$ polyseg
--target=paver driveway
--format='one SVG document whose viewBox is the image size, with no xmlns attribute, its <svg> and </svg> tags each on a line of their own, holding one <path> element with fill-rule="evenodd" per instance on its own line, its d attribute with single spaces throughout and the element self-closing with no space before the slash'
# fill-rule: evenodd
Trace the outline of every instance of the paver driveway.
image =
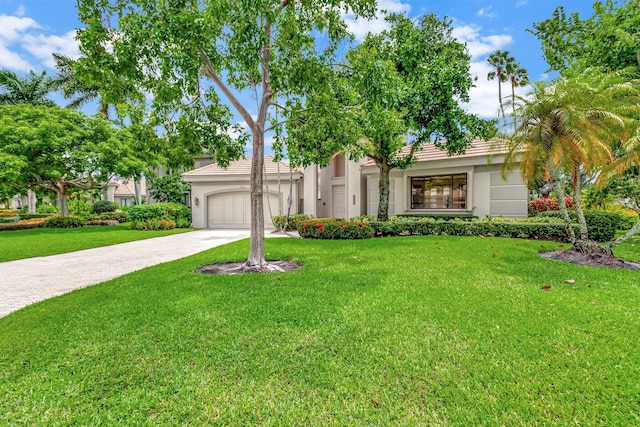
<svg viewBox="0 0 640 427">
<path fill-rule="evenodd" d="M 154 265 L 186 257 L 214 247 L 249 237 L 249 230 L 198 230 L 190 232 L 67 253 L 44 257 L 38 257 L 0 263 L 0 317 L 33 303 L 77 289 L 109 280 L 122 275 Z"/>
</svg>

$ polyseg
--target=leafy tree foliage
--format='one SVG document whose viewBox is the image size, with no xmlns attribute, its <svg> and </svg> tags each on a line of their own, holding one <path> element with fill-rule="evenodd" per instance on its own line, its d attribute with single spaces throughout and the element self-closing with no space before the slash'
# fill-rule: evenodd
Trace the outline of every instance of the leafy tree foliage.
<svg viewBox="0 0 640 427">
<path fill-rule="evenodd" d="M 614 161 L 614 151 L 609 141 L 622 141 L 629 136 L 629 128 L 633 129 L 637 122 L 627 114 L 631 110 L 638 110 L 638 87 L 629 83 L 628 76 L 617 73 L 603 74 L 601 70 L 588 70 L 579 74 L 559 79 L 550 85 L 544 82 L 534 83 L 532 92 L 525 97 L 519 98 L 520 104 L 516 110 L 521 122 L 509 141 L 510 152 L 507 156 L 503 171 L 507 173 L 517 162 L 526 181 L 536 180 L 543 174 L 549 175 L 553 185 L 569 236 L 576 250 L 583 252 L 600 252 L 611 254 L 611 246 L 603 248 L 588 239 L 588 232 L 580 199 L 584 175 L 598 173 Z M 564 200 L 564 179 L 571 177 L 575 210 L 580 226 L 580 236 L 575 236 Z"/>
<path fill-rule="evenodd" d="M 184 204 L 185 193 L 187 193 L 190 189 L 190 185 L 183 180 L 180 174 L 175 172 L 161 177 L 156 177 L 151 174 L 147 179 L 149 184 L 149 190 L 154 199 L 159 202 L 168 203 L 179 203 Z"/>
<path fill-rule="evenodd" d="M 498 50 L 492 54 L 487 58 L 487 62 L 495 69 L 487 74 L 487 80 L 497 80 L 498 84 L 499 105 L 500 111 L 506 126 L 506 118 L 504 110 L 501 85 L 509 80 L 508 70 L 512 69 L 515 65 L 515 59 L 511 56 L 509 51 Z"/>
<path fill-rule="evenodd" d="M 101 95 L 108 104 L 125 98 L 144 102 L 143 92 L 152 93 L 153 120 L 164 126 L 179 158 L 202 150 L 201 142 L 206 141 L 210 152 L 218 163 L 224 166 L 231 160 L 243 155 L 248 138 L 241 125 L 231 126 L 232 112 L 222 99 L 227 100 L 246 123 L 252 138 L 251 206 L 251 240 L 248 267 L 256 269 L 270 268 L 264 258 L 264 228 L 262 174 L 264 159 L 264 132 L 276 95 L 303 102 L 306 88 L 316 83 L 316 77 L 333 62 L 334 52 L 346 34 L 345 23 L 340 19 L 343 13 L 352 12 L 356 15 L 371 15 L 375 8 L 375 0 L 262 0 L 248 1 L 226 0 L 180 0 L 165 2 L 151 2 L 144 0 L 112 0 L 106 1 L 78 0 L 79 18 L 87 26 L 77 34 L 86 58 L 81 60 L 78 69 L 84 81 L 92 81 L 99 85 Z M 240 101 L 237 91 L 247 91 L 253 95 L 257 109 Z M 323 44 L 317 44 L 314 34 L 323 38 Z M 241 134 L 238 139 L 230 134 Z"/>
<path fill-rule="evenodd" d="M 452 38 L 450 22 L 428 14 L 417 23 L 405 16 L 394 14 L 386 18 L 392 28 L 377 35 L 369 34 L 363 43 L 347 52 L 346 63 L 340 65 L 335 80 L 331 81 L 332 91 L 310 93 L 306 103 L 307 108 L 302 119 L 288 123 L 289 137 L 299 146 L 290 153 L 292 157 L 308 151 L 317 151 L 317 141 L 334 141 L 327 148 L 346 147 L 354 160 L 367 156 L 374 160 L 380 171 L 378 220 L 385 221 L 388 217 L 389 195 L 389 173 L 393 168 L 405 169 L 416 161 L 415 153 L 426 143 L 432 143 L 451 154 L 463 153 L 473 138 L 477 136 L 489 138 L 495 133 L 495 122 L 481 120 L 463 110 L 458 103 L 468 101 L 468 91 L 473 85 L 473 79 L 469 73 L 469 56 L 465 46 Z M 343 124 L 335 124 L 336 110 Z"/>
<path fill-rule="evenodd" d="M 100 105 L 100 112 L 105 119 L 109 120 L 109 105 L 104 103 L 100 95 L 97 84 L 86 84 L 77 78 L 77 73 L 74 69 L 78 61 L 59 53 L 53 53 L 57 75 L 53 80 L 55 87 L 61 90 L 65 98 L 72 100 L 66 107 L 76 109 L 92 101 L 98 100 Z"/>
<path fill-rule="evenodd" d="M 41 74 L 36 74 L 32 69 L 22 78 L 15 73 L 3 68 L 0 72 L 0 105 L 13 105 L 26 103 L 34 105 L 44 105 L 51 106 L 56 104 L 46 97 L 55 90 L 55 85 L 52 79 L 46 76 L 46 71 Z"/>
<path fill-rule="evenodd" d="M 17 188 L 40 186 L 54 191 L 57 195 L 63 216 L 69 216 L 68 198 L 70 187 L 85 190 L 103 187 L 112 175 L 132 169 L 137 158 L 132 136 L 127 130 L 118 130 L 102 119 L 92 119 L 77 111 L 53 107 L 36 106 L 25 104 L 10 106 L 0 106 L 0 162 L 3 166 L 0 170 L 0 183 L 11 185 Z M 139 160 L 136 167 L 144 167 Z"/>
<path fill-rule="evenodd" d="M 640 12 L 640 0 L 615 1 L 613 0 L 597 1 L 593 4 L 593 16 L 583 19 L 576 13 L 567 15 L 562 5 L 556 8 L 551 18 L 534 24 L 529 31 L 541 40 L 545 58 L 551 69 L 564 72 L 570 69 L 573 64 L 582 67 L 601 67 L 611 71 L 632 67 L 640 68 Z"/>
</svg>

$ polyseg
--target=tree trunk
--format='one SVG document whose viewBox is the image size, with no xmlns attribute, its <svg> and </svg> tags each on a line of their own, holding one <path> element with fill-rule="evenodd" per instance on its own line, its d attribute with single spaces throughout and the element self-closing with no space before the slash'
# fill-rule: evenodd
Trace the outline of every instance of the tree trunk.
<svg viewBox="0 0 640 427">
<path fill-rule="evenodd" d="M 61 213 L 63 217 L 69 217 L 68 199 L 67 198 L 66 191 L 62 190 L 63 191 L 56 191 L 58 197 L 58 201 L 60 206 Z"/>
<path fill-rule="evenodd" d="M 141 185 L 140 181 L 134 178 L 134 187 L 135 199 L 136 205 L 141 205 L 142 203 L 141 189 Z"/>
<path fill-rule="evenodd" d="M 580 229 L 580 240 L 588 240 L 588 230 L 585 217 L 584 212 L 581 206 L 580 198 L 581 188 L 581 179 L 580 174 L 578 171 L 575 179 L 574 192 L 573 196 L 574 204 L 574 210 L 576 214 L 578 221 Z"/>
<path fill-rule="evenodd" d="M 250 267 L 261 267 L 266 263 L 264 253 L 264 218 L 262 170 L 264 165 L 264 134 L 261 128 L 257 132 L 253 132 L 253 149 L 251 173 L 250 195 L 251 199 L 251 217 L 250 250 L 247 265 Z"/>
<path fill-rule="evenodd" d="M 378 165 L 380 173 L 379 186 L 379 202 L 377 218 L 378 221 L 388 221 L 389 199 L 389 173 L 390 169 L 386 163 L 380 163 Z"/>
<path fill-rule="evenodd" d="M 505 116 L 503 104 L 501 90 L 501 77 L 502 75 L 501 70 L 498 69 L 497 73 L 497 77 L 499 88 L 499 102 L 500 110 L 501 114 L 502 114 L 504 127 L 506 128 L 507 124 L 506 123 L 506 116 Z"/>
<path fill-rule="evenodd" d="M 36 213 L 37 201 L 37 197 L 34 191 L 30 189 L 29 189 L 27 193 L 28 205 L 28 213 L 30 214 L 34 214 Z"/>
<path fill-rule="evenodd" d="M 515 83 L 512 79 L 511 89 L 512 87 L 512 110 L 513 116 L 514 134 L 515 134 L 517 130 L 516 110 L 515 105 Z"/>
<path fill-rule="evenodd" d="M 576 240 L 575 232 L 572 225 L 565 202 L 565 195 L 562 181 L 556 168 L 552 158 L 547 159 L 547 160 L 547 165 L 554 189 L 555 189 L 559 208 L 564 221 L 570 243 L 575 246 Z"/>
</svg>

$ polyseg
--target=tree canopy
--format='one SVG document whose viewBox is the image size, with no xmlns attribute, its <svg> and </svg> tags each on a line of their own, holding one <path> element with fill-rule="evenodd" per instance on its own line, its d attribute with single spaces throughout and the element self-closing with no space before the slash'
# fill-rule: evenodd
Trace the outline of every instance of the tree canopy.
<svg viewBox="0 0 640 427">
<path fill-rule="evenodd" d="M 16 188 L 33 187 L 37 186 L 50 189 L 57 194 L 63 216 L 68 216 L 67 198 L 70 188 L 87 189 L 102 188 L 112 175 L 130 172 L 134 168 L 146 168 L 145 163 L 139 160 L 132 135 L 128 130 L 118 130 L 102 119 L 90 118 L 79 112 L 54 106 L 50 107 L 23 104 L 11 106 L 0 106 L 0 162 L 3 166 L 0 170 L 0 184 L 7 184 Z"/>
<path fill-rule="evenodd" d="M 529 31 L 541 40 L 545 59 L 550 66 L 550 70 L 564 72 L 576 64 L 580 67 L 601 67 L 609 71 L 620 70 L 629 67 L 640 68 L 640 0 L 628 0 L 622 1 L 607 0 L 593 3 L 593 15 L 588 18 L 581 18 L 578 13 L 567 14 L 562 6 L 556 8 L 551 18 L 534 24 Z"/>
<path fill-rule="evenodd" d="M 87 27 L 78 32 L 81 50 L 86 56 L 77 67 L 83 81 L 95 81 L 105 102 L 114 103 L 124 98 L 144 102 L 143 93 L 151 94 L 153 98 L 150 103 L 154 121 L 163 126 L 176 148 L 186 155 L 203 149 L 202 141 L 216 161 L 223 166 L 242 155 L 249 137 L 241 124 L 232 125 L 233 116 L 225 98 L 242 118 L 252 137 L 251 208 L 251 245 L 247 264 L 249 268 L 261 269 L 269 267 L 264 258 L 264 221 L 262 195 L 262 171 L 264 160 L 264 131 L 276 97 L 304 99 L 306 88 L 315 83 L 315 77 L 333 62 L 335 50 L 346 35 L 346 27 L 341 18 L 343 13 L 352 12 L 357 16 L 371 16 L 375 9 L 375 0 L 310 0 L 302 2 L 287 0 L 258 0 L 252 1 L 222 0 L 157 2 L 114 0 L 106 1 L 78 0 L 79 18 Z M 242 102 L 238 94 L 241 90 L 253 95 L 251 103 Z M 322 45 L 316 43 L 317 36 L 323 39 Z M 295 110 L 282 115 L 296 115 Z"/>
<path fill-rule="evenodd" d="M 47 77 L 46 72 L 37 75 L 32 69 L 23 77 L 22 77 L 11 71 L 4 69 L 0 69 L 0 105 L 13 105 L 26 103 L 34 105 L 45 105 L 50 106 L 55 105 L 53 101 L 46 97 L 55 91 L 55 83 L 51 78 Z"/>
<path fill-rule="evenodd" d="M 405 169 L 416 161 L 415 153 L 426 143 L 432 143 L 451 154 L 463 153 L 474 137 L 490 138 L 495 132 L 495 122 L 482 120 L 464 111 L 459 104 L 468 100 L 468 92 L 474 81 L 469 72 L 470 58 L 465 45 L 452 38 L 450 22 L 431 14 L 423 16 L 417 23 L 403 15 L 393 14 L 386 17 L 392 28 L 375 35 L 369 33 L 363 43 L 351 49 L 346 56 L 346 62 L 338 65 L 335 80 L 330 83 L 331 91 L 310 94 L 306 104 L 307 109 L 300 119 L 286 125 L 293 145 L 299 144 L 293 155 L 315 149 L 319 141 L 334 141 L 325 148 L 347 150 L 353 160 L 369 156 L 380 169 L 380 193 L 378 220 L 386 220 L 388 216 L 389 194 L 389 171 L 395 168 Z M 336 123 L 335 116 L 340 116 L 340 123 Z"/>
</svg>

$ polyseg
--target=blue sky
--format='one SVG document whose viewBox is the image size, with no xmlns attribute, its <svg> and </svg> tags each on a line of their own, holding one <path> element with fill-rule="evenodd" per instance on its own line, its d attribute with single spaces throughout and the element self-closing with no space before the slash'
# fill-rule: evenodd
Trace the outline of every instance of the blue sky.
<svg viewBox="0 0 640 427">
<path fill-rule="evenodd" d="M 470 111 L 489 118 L 496 118 L 498 109 L 497 82 L 488 82 L 486 76 L 490 69 L 486 61 L 487 56 L 498 49 L 508 50 L 529 72 L 531 80 L 546 79 L 547 65 L 543 59 L 539 41 L 525 30 L 535 22 L 549 18 L 556 6 L 563 5 L 567 12 L 579 12 L 582 17 L 591 16 L 593 0 L 379 0 L 379 6 L 392 12 L 402 12 L 414 18 L 426 13 L 434 13 L 439 16 L 447 16 L 453 20 L 454 33 L 459 40 L 466 42 L 472 57 L 471 72 L 479 78 L 471 94 L 471 102 L 465 107 Z M 45 70 L 53 74 L 51 53 L 58 52 L 71 56 L 77 56 L 79 52 L 74 38 L 75 30 L 80 26 L 77 17 L 75 0 L 0 0 L 0 67 L 20 73 L 33 69 L 38 72 Z M 386 23 L 381 19 L 370 22 L 356 22 L 346 15 L 349 27 L 359 40 L 369 31 L 381 31 Z M 55 99 L 63 105 L 64 99 Z M 524 93 L 526 88 L 518 90 Z"/>
</svg>

